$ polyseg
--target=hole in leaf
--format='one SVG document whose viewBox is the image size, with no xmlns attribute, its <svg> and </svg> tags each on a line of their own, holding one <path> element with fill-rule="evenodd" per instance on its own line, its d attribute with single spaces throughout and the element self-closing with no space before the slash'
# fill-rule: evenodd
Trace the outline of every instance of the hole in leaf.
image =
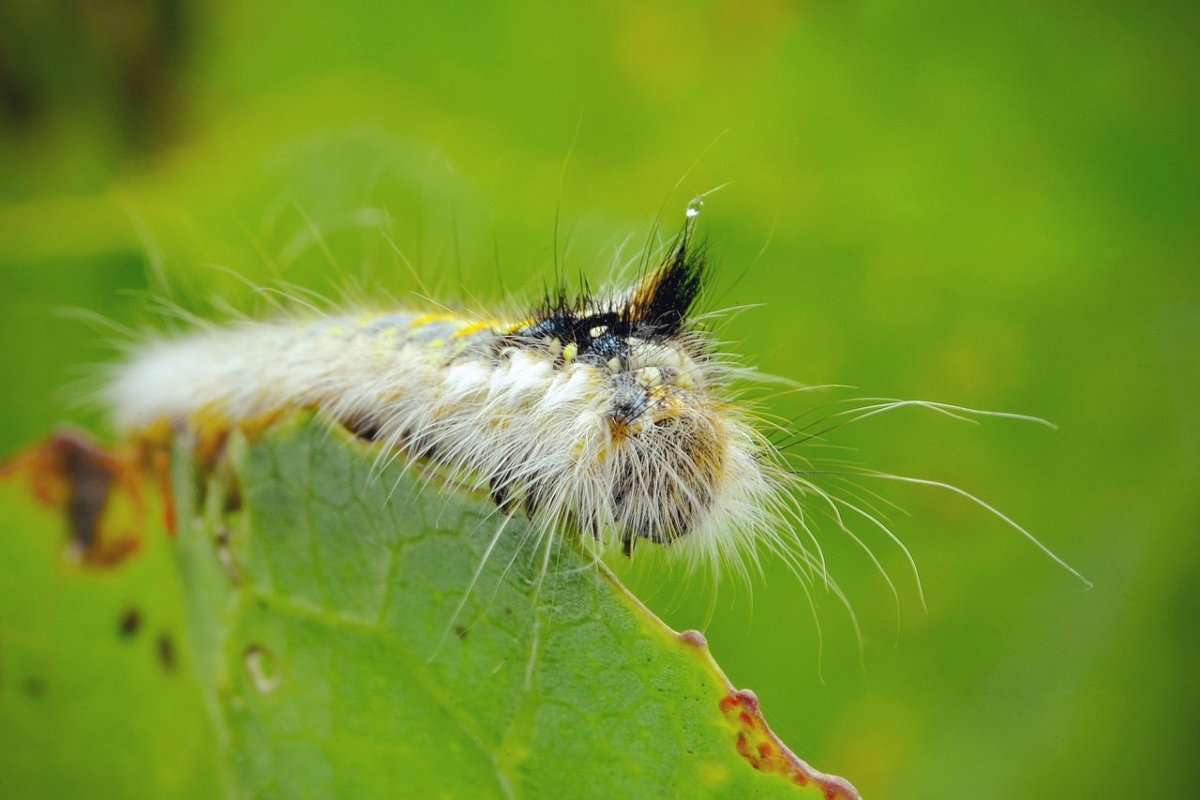
<svg viewBox="0 0 1200 800">
<path fill-rule="evenodd" d="M 262 694 L 267 694 L 276 690 L 281 682 L 281 675 L 275 658 L 270 652 L 258 645 L 251 645 L 244 653 L 244 665 L 254 687 Z"/>
</svg>

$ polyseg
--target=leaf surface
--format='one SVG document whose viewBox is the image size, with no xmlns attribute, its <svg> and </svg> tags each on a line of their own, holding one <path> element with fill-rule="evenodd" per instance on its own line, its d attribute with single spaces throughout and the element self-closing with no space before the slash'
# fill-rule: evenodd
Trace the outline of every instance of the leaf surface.
<svg viewBox="0 0 1200 800">
<path fill-rule="evenodd" d="M 501 515 L 490 501 L 444 488 L 437 476 L 378 462 L 379 450 L 309 415 L 298 415 L 252 437 L 233 434 L 222 457 L 203 466 L 177 441 L 168 476 L 172 500 L 165 510 L 174 527 L 175 572 L 155 561 L 147 591 L 175 597 L 174 619 L 186 619 L 185 668 L 165 694 L 152 680 L 140 693 L 105 670 L 87 687 L 112 701 L 81 740 L 93 749 L 58 782 L 38 779 L 9 759 L 0 778 L 24 775 L 20 797 L 76 785 L 106 774 L 120 796 L 343 797 L 858 797 L 846 782 L 817 773 L 790 753 L 768 729 L 752 693 L 734 691 L 710 657 L 702 635 L 669 631 L 573 540 L 540 547 L 523 518 Z M 93 611 L 114 614 L 100 580 L 121 581 L 145 568 L 142 550 L 124 560 L 62 578 L 75 594 L 58 616 L 87 631 L 98 626 Z M 20 516 L 40 503 L 13 491 L 11 535 L 61 546 L 61 522 L 80 517 L 70 491 L 55 483 L 60 515 L 54 526 Z M 121 508 L 145 522 L 163 515 L 147 508 L 145 481 L 102 503 L 93 550 L 124 553 L 112 514 Z M 23 730 L 45 737 L 51 725 L 78 728 L 79 706 L 55 706 L 39 717 L 15 715 Z M 157 734 L 99 741 L 106 718 L 163 725 Z M 68 646 L 45 653 L 63 675 L 85 657 Z M 204 733 L 207 748 L 163 747 L 177 732 Z M 145 763 L 155 764 L 171 780 L 137 782 Z M 13 719 L 14 699 L 3 698 L 0 711 Z M 168 721 L 172 702 L 191 713 Z M 4 602 L 21 605 L 11 586 Z"/>
<path fill-rule="evenodd" d="M 376 470 L 378 451 L 318 422 L 302 419 L 284 424 L 252 444 L 234 441 L 228 472 L 219 473 L 203 499 L 188 494 L 198 483 L 177 457 L 176 491 L 186 524 L 179 537 L 195 630 L 203 632 L 209 677 L 234 762 L 230 778 L 243 794 L 363 797 L 398 794 L 493 797 L 853 796 L 847 784 L 809 770 L 768 732 L 751 694 L 733 692 L 697 633 L 676 635 L 650 614 L 574 542 L 539 548 L 522 518 L 505 519 L 490 502 L 439 487 L 436 478 L 392 465 Z"/>
</svg>

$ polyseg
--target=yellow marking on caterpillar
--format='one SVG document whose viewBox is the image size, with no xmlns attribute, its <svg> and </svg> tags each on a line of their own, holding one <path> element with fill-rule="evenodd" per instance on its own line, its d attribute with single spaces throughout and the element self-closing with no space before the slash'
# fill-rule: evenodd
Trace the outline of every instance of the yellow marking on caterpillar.
<svg viewBox="0 0 1200 800">
<path fill-rule="evenodd" d="M 497 332 L 506 335 L 511 335 L 536 324 L 540 321 L 535 318 L 528 318 L 508 323 L 497 323 Z"/>
<path fill-rule="evenodd" d="M 491 330 L 497 327 L 499 321 L 493 320 L 486 320 L 479 322 L 469 324 L 460 329 L 453 334 L 453 338 L 465 338 L 481 331 Z"/>
<path fill-rule="evenodd" d="M 437 322 L 452 321 L 460 319 L 452 314 L 441 312 L 427 314 L 420 316 L 409 322 L 407 327 L 411 330 L 426 326 Z"/>
</svg>

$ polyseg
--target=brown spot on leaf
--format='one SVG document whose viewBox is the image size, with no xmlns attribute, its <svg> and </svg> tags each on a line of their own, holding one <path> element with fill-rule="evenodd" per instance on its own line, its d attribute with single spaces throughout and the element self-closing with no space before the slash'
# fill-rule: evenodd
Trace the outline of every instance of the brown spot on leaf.
<svg viewBox="0 0 1200 800">
<path fill-rule="evenodd" d="M 754 693 L 746 690 L 733 690 L 720 700 L 720 709 L 734 732 L 735 747 L 738 753 L 759 771 L 777 774 L 798 785 L 805 786 L 812 783 L 821 789 L 827 800 L 861 800 L 859 793 L 849 782 L 842 778 L 821 773 L 793 754 L 770 729 L 760 711 L 758 700 Z"/>
<path fill-rule="evenodd" d="M 166 446 L 153 446 L 143 442 L 140 449 L 141 463 L 145 464 L 163 500 L 163 524 L 169 536 L 173 537 L 177 531 L 177 519 L 172 481 L 170 453 Z"/>
<path fill-rule="evenodd" d="M 214 543 L 217 559 L 226 573 L 231 583 L 236 586 L 241 585 L 242 579 L 241 570 L 231 545 L 232 533 L 228 527 L 222 526 L 217 532 Z"/>
<path fill-rule="evenodd" d="M 118 626 L 118 632 L 122 638 L 131 638 L 136 635 L 141 626 L 141 615 L 138 608 L 130 606 L 121 615 Z"/>
<path fill-rule="evenodd" d="M 40 444 L 0 466 L 0 480 L 25 482 L 38 502 L 62 514 L 65 520 L 72 555 L 88 566 L 109 567 L 120 562 L 138 549 L 145 525 L 146 509 L 136 459 L 129 454 L 105 450 L 83 433 L 64 431 L 52 435 Z"/>
<path fill-rule="evenodd" d="M 229 482 L 226 489 L 223 505 L 223 511 L 228 514 L 240 511 L 244 503 L 240 485 L 237 481 L 235 476 L 231 472 Z"/>
<path fill-rule="evenodd" d="M 177 656 L 174 641 L 170 634 L 164 631 L 157 637 L 156 648 L 159 662 L 164 671 L 169 672 L 173 672 L 177 665 Z"/>
</svg>

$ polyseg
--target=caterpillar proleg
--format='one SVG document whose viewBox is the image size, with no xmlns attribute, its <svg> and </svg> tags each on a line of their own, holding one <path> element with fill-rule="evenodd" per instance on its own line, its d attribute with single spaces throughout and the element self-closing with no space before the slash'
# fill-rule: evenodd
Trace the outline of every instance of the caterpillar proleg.
<svg viewBox="0 0 1200 800">
<path fill-rule="evenodd" d="M 706 246 L 695 237 L 699 202 L 692 203 L 681 231 L 656 265 L 626 289 L 572 296 L 560 287 L 549 292 L 537 308 L 516 317 L 411 310 L 355 311 L 329 316 L 303 315 L 263 322 L 243 321 L 137 345 L 103 390 L 119 428 L 137 438 L 182 426 L 205 435 L 298 409 L 316 409 L 404 458 L 426 458 L 489 494 L 506 514 L 523 510 L 545 536 L 568 531 L 630 555 L 638 539 L 665 545 L 694 565 L 747 573 L 762 551 L 774 552 L 805 576 L 828 578 L 809 528 L 810 504 L 821 506 L 848 533 L 842 514 L 852 511 L 892 535 L 874 514 L 819 486 L 815 473 L 796 468 L 739 400 L 737 384 L 750 372 L 719 350 L 694 313 L 707 277 Z M 906 403 L 887 401 L 856 407 L 847 419 L 870 416 Z M 959 407 L 920 403 L 949 415 L 976 413 Z M 871 477 L 931 483 L 877 472 Z M 968 494 L 1034 541 L 1021 527 Z"/>
</svg>

